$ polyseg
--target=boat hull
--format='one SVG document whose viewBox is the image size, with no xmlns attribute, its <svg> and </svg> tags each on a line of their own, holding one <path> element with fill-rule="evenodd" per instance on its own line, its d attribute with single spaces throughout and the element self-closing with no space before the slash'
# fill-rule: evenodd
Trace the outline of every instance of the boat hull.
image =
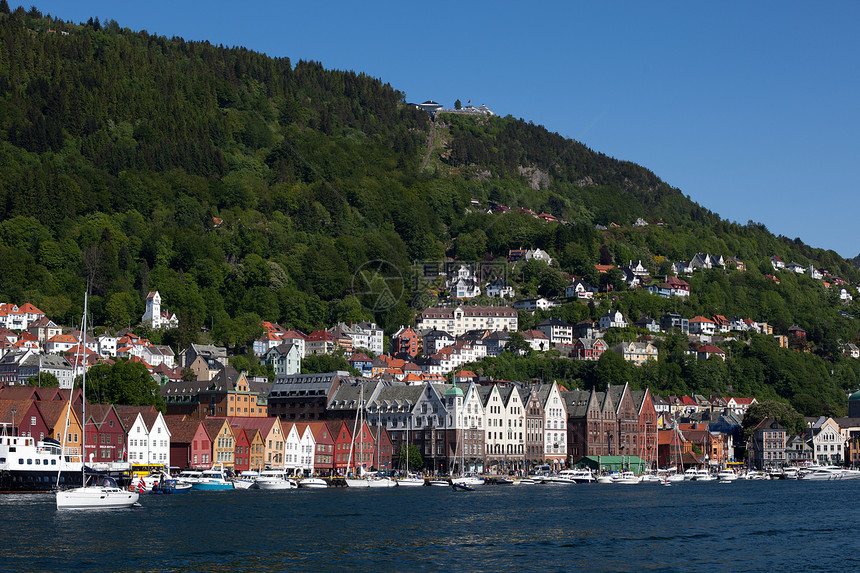
<svg viewBox="0 0 860 573">
<path fill-rule="evenodd" d="M 192 489 L 195 490 L 211 491 L 226 490 L 231 490 L 235 488 L 231 482 L 226 483 L 198 483 L 192 484 Z"/>
<path fill-rule="evenodd" d="M 56 470 L 33 471 L 0 470 L 0 493 L 43 493 L 52 491 L 58 482 Z M 82 475 L 80 469 L 73 471 L 63 471 L 60 476 L 59 486 L 73 488 L 82 487 Z"/>
<path fill-rule="evenodd" d="M 281 490 L 296 489 L 297 485 L 292 480 L 257 480 L 256 487 L 261 490 Z"/>
<path fill-rule="evenodd" d="M 298 486 L 301 488 L 316 489 L 320 489 L 327 488 L 328 484 L 325 480 L 318 478 L 307 478 L 299 481 Z"/>
<path fill-rule="evenodd" d="M 83 487 L 57 492 L 57 509 L 119 509 L 131 507 L 139 501 L 139 493 L 132 491 L 127 491 L 116 488 L 88 487 Z"/>
</svg>

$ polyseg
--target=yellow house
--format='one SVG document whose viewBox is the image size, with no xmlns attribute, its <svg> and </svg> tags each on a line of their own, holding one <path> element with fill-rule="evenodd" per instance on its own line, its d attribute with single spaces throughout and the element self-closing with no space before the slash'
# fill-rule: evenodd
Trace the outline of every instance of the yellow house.
<svg viewBox="0 0 860 573">
<path fill-rule="evenodd" d="M 235 439 L 232 429 L 226 419 L 222 418 L 208 418 L 202 422 L 211 440 L 213 466 L 222 464 L 225 469 L 230 468 L 234 467 Z"/>
<path fill-rule="evenodd" d="M 74 408 L 70 408 L 66 401 L 53 400 L 49 401 L 36 401 L 35 403 L 47 425 L 49 435 L 64 445 L 64 453 L 71 457 L 73 461 L 82 461 L 82 453 L 83 435 L 82 426 Z M 66 423 L 67 415 L 69 419 L 68 427 Z"/>
<path fill-rule="evenodd" d="M 245 430 L 249 437 L 250 446 L 249 447 L 249 465 L 250 469 L 259 471 L 264 469 L 265 451 L 265 445 L 262 434 L 259 429 L 253 429 L 251 430 Z"/>
<path fill-rule="evenodd" d="M 263 467 L 283 467 L 284 463 L 285 443 L 285 438 L 280 419 L 276 417 L 227 417 L 231 426 L 244 428 L 247 432 L 253 430 L 259 430 L 263 446 Z"/>
</svg>

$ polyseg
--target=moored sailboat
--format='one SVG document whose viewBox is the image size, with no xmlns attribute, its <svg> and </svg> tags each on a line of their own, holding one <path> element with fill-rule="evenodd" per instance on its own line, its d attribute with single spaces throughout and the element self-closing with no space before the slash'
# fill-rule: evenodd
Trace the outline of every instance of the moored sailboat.
<svg viewBox="0 0 860 573">
<path fill-rule="evenodd" d="M 102 476 L 92 476 L 91 482 L 87 483 L 86 469 L 82 458 L 82 487 L 57 491 L 56 496 L 56 503 L 57 509 L 106 509 L 127 508 L 136 504 L 139 499 L 139 493 L 135 491 L 127 491 L 120 488 L 112 477 Z M 84 443 L 86 443 L 86 367 L 85 365 L 82 376 L 83 414 L 82 418 Z M 81 330 L 82 338 L 86 340 L 87 324 L 87 293 L 84 295 L 84 313 Z M 68 425 L 72 399 L 75 392 L 70 392 L 69 405 L 66 417 L 66 425 Z M 58 485 L 60 480 L 60 473 L 58 472 Z M 81 346 L 85 347 L 85 343 L 81 342 Z"/>
</svg>

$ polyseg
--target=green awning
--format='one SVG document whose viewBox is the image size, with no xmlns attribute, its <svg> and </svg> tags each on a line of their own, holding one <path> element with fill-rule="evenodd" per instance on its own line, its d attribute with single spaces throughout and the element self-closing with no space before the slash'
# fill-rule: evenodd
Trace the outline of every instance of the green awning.
<svg viewBox="0 0 860 573">
<path fill-rule="evenodd" d="M 574 465 L 579 468 L 590 468 L 593 470 L 617 470 L 622 471 L 628 469 L 636 473 L 640 473 L 648 469 L 649 465 L 647 461 L 635 456 L 588 456 L 582 458 Z"/>
</svg>

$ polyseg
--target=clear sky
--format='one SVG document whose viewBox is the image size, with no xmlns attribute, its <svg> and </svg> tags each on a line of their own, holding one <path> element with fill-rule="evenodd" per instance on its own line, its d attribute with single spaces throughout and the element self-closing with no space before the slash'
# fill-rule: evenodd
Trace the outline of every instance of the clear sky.
<svg viewBox="0 0 860 573">
<path fill-rule="evenodd" d="M 122 27 L 228 46 L 239 45 L 274 56 L 319 61 L 327 68 L 350 69 L 381 78 L 415 102 L 432 99 L 451 107 L 457 98 L 533 122 L 611 156 L 644 165 L 697 202 L 730 220 L 763 222 L 771 231 L 852 257 L 860 253 L 860 182 L 860 2 L 629 2 L 479 2 L 277 1 L 225 2 L 78 0 L 32 0 L 23 4 L 72 22 L 115 19 Z M 22 2 L 8 0 L 13 9 Z"/>
</svg>

